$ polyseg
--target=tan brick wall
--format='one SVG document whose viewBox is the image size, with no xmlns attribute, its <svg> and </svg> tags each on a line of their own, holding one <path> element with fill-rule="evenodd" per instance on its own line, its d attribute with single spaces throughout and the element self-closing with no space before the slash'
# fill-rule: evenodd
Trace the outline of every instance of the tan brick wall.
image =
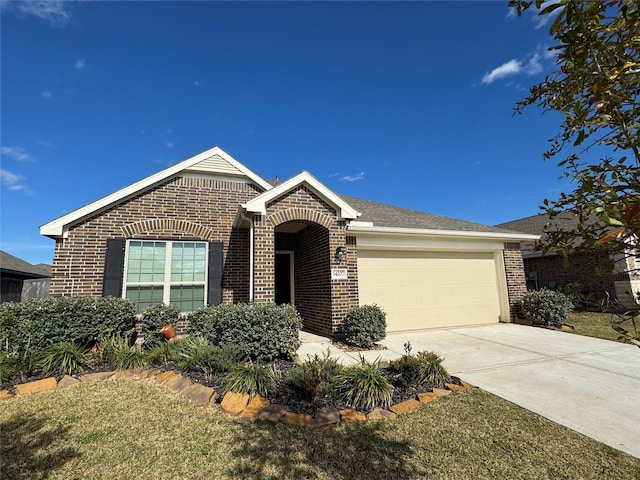
<svg viewBox="0 0 640 480">
<path fill-rule="evenodd" d="M 255 218 L 255 301 L 274 301 L 274 255 L 276 247 L 275 229 L 281 224 L 291 221 L 307 223 L 308 227 L 295 236 L 295 240 L 278 234 L 278 250 L 288 241 L 295 244 L 294 260 L 296 265 L 295 288 L 296 304 L 305 322 L 305 327 L 319 334 L 333 337 L 340 331 L 343 319 L 349 309 L 357 304 L 357 274 L 355 245 L 348 251 L 347 260 L 338 266 L 333 255 L 337 247 L 347 245 L 345 222 L 337 220 L 335 210 L 308 188 L 302 185 L 271 202 L 267 207 L 267 216 Z M 348 268 L 348 281 L 330 281 L 330 268 Z"/>
<path fill-rule="evenodd" d="M 510 313 L 510 320 L 520 317 L 521 308 L 520 301 L 527 291 L 525 278 L 523 261 L 519 243 L 505 243 L 503 254 L 505 269 L 508 298 Z"/>
<path fill-rule="evenodd" d="M 262 191 L 256 186 L 238 182 L 199 178 L 174 178 L 143 193 L 137 195 L 116 206 L 96 214 L 75 226 L 69 231 L 68 238 L 56 240 L 50 295 L 55 296 L 100 296 L 102 292 L 102 280 L 104 268 L 106 240 L 110 238 L 163 239 L 181 239 L 207 241 L 222 241 L 224 245 L 224 257 L 223 302 L 248 301 L 249 252 L 248 229 L 233 229 L 232 225 L 240 203 L 244 203 Z"/>
</svg>

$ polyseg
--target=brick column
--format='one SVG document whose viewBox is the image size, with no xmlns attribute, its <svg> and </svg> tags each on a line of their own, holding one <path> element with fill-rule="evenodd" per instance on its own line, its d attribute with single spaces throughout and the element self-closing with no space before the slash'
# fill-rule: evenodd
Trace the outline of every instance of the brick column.
<svg viewBox="0 0 640 480">
<path fill-rule="evenodd" d="M 521 308 L 520 303 L 522 298 L 527 292 L 523 260 L 519 243 L 505 243 L 503 253 L 504 262 L 510 314 L 510 319 L 513 320 L 520 317 Z"/>
</svg>

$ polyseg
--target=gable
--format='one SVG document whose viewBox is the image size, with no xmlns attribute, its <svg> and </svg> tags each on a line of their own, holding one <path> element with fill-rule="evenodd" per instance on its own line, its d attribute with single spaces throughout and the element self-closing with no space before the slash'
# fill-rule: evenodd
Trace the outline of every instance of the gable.
<svg viewBox="0 0 640 480">
<path fill-rule="evenodd" d="M 194 175 L 203 175 L 230 179 L 254 184 L 262 190 L 268 190 L 273 188 L 270 184 L 218 147 L 213 148 L 192 157 L 130 185 L 41 226 L 40 234 L 54 238 L 64 237 L 70 228 L 87 218 L 106 210 L 128 199 L 145 192 L 175 177 Z"/>
</svg>

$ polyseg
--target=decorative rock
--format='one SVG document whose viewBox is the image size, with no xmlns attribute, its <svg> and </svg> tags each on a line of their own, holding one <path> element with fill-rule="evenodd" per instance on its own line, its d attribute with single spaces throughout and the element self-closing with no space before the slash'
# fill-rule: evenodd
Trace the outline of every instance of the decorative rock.
<svg viewBox="0 0 640 480">
<path fill-rule="evenodd" d="M 355 410 L 349 409 L 341 409 L 340 412 L 340 420 L 344 423 L 348 423 L 363 424 L 367 422 L 367 418 L 365 414 L 361 412 Z"/>
<path fill-rule="evenodd" d="M 8 390 L 1 390 L 0 393 L 0 401 L 8 400 L 14 397 L 15 395 L 10 393 Z"/>
<path fill-rule="evenodd" d="M 276 404 L 270 404 L 261 411 L 257 418 L 258 421 L 272 423 L 278 423 L 285 413 L 289 411 L 287 407 L 282 405 Z"/>
<path fill-rule="evenodd" d="M 232 392 L 227 392 L 223 398 L 221 403 L 221 407 L 224 411 L 233 415 L 238 415 L 242 413 L 247 406 L 249 401 L 249 394 L 244 394 Z"/>
<path fill-rule="evenodd" d="M 464 391 L 468 388 L 467 387 L 451 383 L 446 383 L 445 385 L 449 390 L 454 391 Z"/>
<path fill-rule="evenodd" d="M 270 403 L 269 399 L 257 395 L 250 401 L 248 405 L 240 415 L 243 418 L 253 420 L 257 418 L 261 411 L 265 409 Z"/>
<path fill-rule="evenodd" d="M 112 377 L 116 373 L 113 371 L 109 371 L 107 372 L 101 372 L 86 374 L 79 377 L 79 381 L 86 383 L 92 383 L 105 380 Z"/>
<path fill-rule="evenodd" d="M 133 368 L 135 369 L 117 370 L 114 375 L 114 378 L 140 378 L 140 373 L 144 370 L 140 368 Z"/>
<path fill-rule="evenodd" d="M 463 386 L 467 388 L 467 389 L 472 387 L 473 385 L 469 383 L 462 379 L 459 379 L 460 382 Z"/>
<path fill-rule="evenodd" d="M 160 370 L 156 369 L 147 369 L 140 372 L 139 377 L 142 379 L 150 379 L 158 376 L 161 372 Z"/>
<path fill-rule="evenodd" d="M 65 375 L 58 383 L 58 388 L 62 388 L 71 387 L 77 385 L 82 382 L 79 380 L 69 375 Z"/>
<path fill-rule="evenodd" d="M 167 381 L 163 383 L 164 386 L 176 392 L 181 392 L 193 383 L 189 377 L 184 377 L 179 374 L 177 374 L 170 377 Z"/>
<path fill-rule="evenodd" d="M 16 385 L 15 390 L 17 395 L 24 395 L 46 391 L 53 390 L 57 388 L 57 380 L 53 377 L 49 377 L 44 379 L 26 383 L 24 384 Z"/>
<path fill-rule="evenodd" d="M 436 395 L 438 397 L 445 396 L 451 394 L 452 392 L 451 390 L 447 390 L 438 388 L 434 388 L 433 391 Z"/>
<path fill-rule="evenodd" d="M 337 425 L 340 421 L 340 410 L 333 408 L 322 408 L 317 410 L 313 422 L 313 427 L 325 427 Z"/>
<path fill-rule="evenodd" d="M 400 414 L 404 414 L 413 410 L 423 405 L 417 400 L 413 399 L 409 399 L 407 400 L 391 406 L 390 409 L 393 413 L 400 415 Z"/>
<path fill-rule="evenodd" d="M 368 421 L 387 420 L 391 420 L 395 419 L 397 415 L 390 411 L 377 407 L 370 412 L 367 416 Z"/>
<path fill-rule="evenodd" d="M 162 373 L 157 376 L 156 380 L 158 384 L 161 384 L 165 382 L 172 377 L 176 375 L 177 374 L 173 371 L 169 370 Z"/>
<path fill-rule="evenodd" d="M 204 406 L 208 405 L 210 402 L 215 401 L 217 395 L 214 389 L 209 387 L 204 386 L 199 384 L 194 384 L 182 390 L 182 395 L 193 402 L 199 405 Z"/>
<path fill-rule="evenodd" d="M 315 420 L 311 415 L 303 414 L 298 414 L 291 412 L 287 412 L 281 417 L 280 422 L 292 426 L 309 426 Z"/>
<path fill-rule="evenodd" d="M 419 402 L 423 404 L 431 402 L 437 398 L 437 396 L 435 392 L 427 392 L 425 393 L 419 393 L 417 396 Z"/>
</svg>

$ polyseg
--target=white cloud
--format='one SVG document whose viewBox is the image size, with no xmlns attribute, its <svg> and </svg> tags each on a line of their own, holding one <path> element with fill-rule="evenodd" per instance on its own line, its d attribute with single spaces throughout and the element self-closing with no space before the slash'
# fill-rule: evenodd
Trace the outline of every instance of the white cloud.
<svg viewBox="0 0 640 480">
<path fill-rule="evenodd" d="M 23 179 L 23 177 L 19 175 L 4 169 L 0 169 L 0 181 L 3 186 L 5 186 L 10 190 L 18 191 L 21 190 L 25 190 L 26 188 L 21 182 Z"/>
<path fill-rule="evenodd" d="M 195 86 L 201 86 L 204 84 L 201 81 L 197 80 L 195 80 L 194 83 Z"/>
<path fill-rule="evenodd" d="M 0 6 L 5 9 L 16 12 L 20 14 L 34 16 L 46 21 L 55 26 L 62 26 L 67 24 L 71 17 L 69 7 L 69 3 L 62 0 L 0 0 Z"/>
<path fill-rule="evenodd" d="M 8 147 L 2 146 L 4 147 L 0 147 L 0 153 L 4 156 L 6 156 L 18 161 L 25 162 L 33 161 L 33 159 L 29 153 L 25 149 L 21 147 Z"/>
<path fill-rule="evenodd" d="M 360 172 L 353 175 L 347 175 L 340 178 L 341 181 L 357 181 L 363 179 L 365 176 L 365 172 Z"/>
<path fill-rule="evenodd" d="M 43 91 L 42 93 L 41 91 L 41 97 L 47 99 L 53 98 L 51 92 L 47 91 Z"/>
<path fill-rule="evenodd" d="M 87 67 L 88 66 L 86 60 L 87 59 L 81 58 L 77 60 L 74 65 L 74 68 L 79 71 L 84 71 Z"/>
<path fill-rule="evenodd" d="M 489 84 L 498 79 L 508 76 L 519 74 L 522 70 L 522 64 L 518 59 L 513 59 L 495 68 L 490 72 L 485 73 L 482 79 L 482 83 Z"/>
<path fill-rule="evenodd" d="M 166 141 L 165 140 L 164 145 L 169 148 L 174 148 L 175 144 L 173 142 Z"/>
</svg>

